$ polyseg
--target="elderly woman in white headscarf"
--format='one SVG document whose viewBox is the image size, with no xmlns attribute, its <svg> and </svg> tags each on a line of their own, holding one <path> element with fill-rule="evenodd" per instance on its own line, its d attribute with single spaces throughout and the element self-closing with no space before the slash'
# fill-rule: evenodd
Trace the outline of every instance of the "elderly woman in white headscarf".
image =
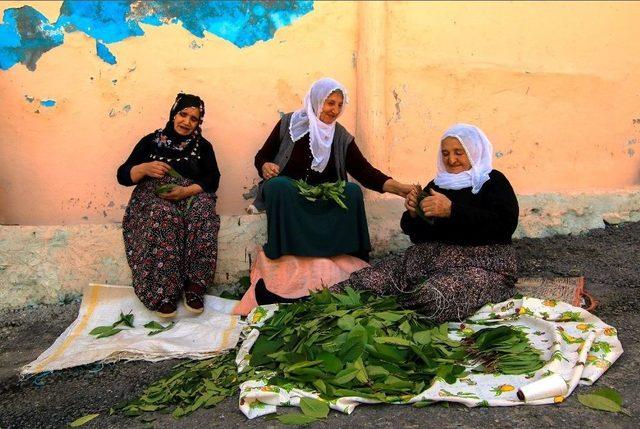
<svg viewBox="0 0 640 429">
<path fill-rule="evenodd" d="M 255 157 L 255 165 L 260 175 L 265 181 L 254 204 L 257 209 L 266 209 L 268 225 L 268 239 L 263 248 L 267 258 L 274 259 L 284 255 L 326 257 L 348 254 L 367 260 L 371 248 L 361 188 L 353 183 L 347 183 L 344 191 L 346 210 L 330 200 L 309 201 L 300 195 L 292 180 L 305 180 L 310 186 L 341 180 L 348 181 L 347 173 L 365 187 L 380 192 L 389 192 L 405 197 L 411 189 L 411 185 L 399 183 L 375 168 L 364 158 L 352 136 L 337 120 L 343 112 L 343 107 L 347 102 L 347 90 L 338 82 L 329 78 L 323 78 L 314 83 L 305 97 L 303 106 L 299 110 L 284 115 Z"/>
<path fill-rule="evenodd" d="M 416 309 L 437 322 L 462 320 L 487 303 L 504 301 L 512 296 L 517 278 L 517 265 L 511 237 L 517 227 L 519 210 L 516 196 L 507 178 L 499 171 L 492 169 L 492 145 L 483 132 L 473 125 L 455 124 L 443 134 L 438 154 L 437 175 L 423 190 L 415 189 L 408 194 L 405 201 L 406 212 L 402 216 L 401 227 L 414 244 L 402 255 L 385 259 L 373 266 L 352 273 L 348 281 L 336 285 L 333 289 L 341 289 L 347 286 L 384 295 L 398 295 L 398 299 L 408 307 Z"/>
</svg>

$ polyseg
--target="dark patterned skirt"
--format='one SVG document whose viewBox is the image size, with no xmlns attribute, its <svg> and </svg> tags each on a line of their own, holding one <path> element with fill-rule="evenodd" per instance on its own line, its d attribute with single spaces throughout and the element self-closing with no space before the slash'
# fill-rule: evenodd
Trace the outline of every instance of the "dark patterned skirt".
<svg viewBox="0 0 640 429">
<path fill-rule="evenodd" d="M 164 302 L 177 303 L 185 286 L 189 282 L 206 287 L 213 282 L 217 258 L 217 238 L 220 225 L 220 219 L 215 210 L 217 196 L 204 192 L 194 196 L 189 204 L 188 198 L 178 202 L 165 200 L 155 195 L 154 190 L 162 184 L 172 183 L 187 186 L 192 183 L 186 179 L 166 178 L 145 180 L 136 186 L 126 209 L 122 225 L 127 259 L 132 272 L 133 286 L 137 295 L 144 305 L 151 310 L 157 310 Z"/>
<path fill-rule="evenodd" d="M 271 259 L 276 259 L 284 255 L 323 257 L 329 257 L 344 254 L 349 254 L 367 260 L 371 247 L 362 190 L 355 183 L 347 183 L 344 190 L 346 210 L 340 207 L 333 201 L 318 200 L 313 202 L 302 197 L 290 178 L 279 176 L 264 182 L 263 189 L 267 218 L 267 242 L 263 247 L 266 256 Z"/>
<path fill-rule="evenodd" d="M 517 280 L 517 265 L 515 251 L 511 245 L 464 246 L 432 242 L 409 247 L 404 254 L 385 258 L 376 264 L 353 273 L 348 280 L 333 286 L 331 290 L 343 290 L 347 285 L 356 290 L 367 290 L 379 295 L 394 295 L 405 308 L 416 310 L 438 323 L 464 319 L 486 304 L 501 302 L 514 296 L 514 287 Z"/>
</svg>

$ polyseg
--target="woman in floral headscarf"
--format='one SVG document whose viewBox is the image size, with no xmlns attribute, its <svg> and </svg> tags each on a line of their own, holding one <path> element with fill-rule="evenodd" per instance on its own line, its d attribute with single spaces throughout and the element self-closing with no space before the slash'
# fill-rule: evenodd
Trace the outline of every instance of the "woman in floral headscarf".
<svg viewBox="0 0 640 429">
<path fill-rule="evenodd" d="M 147 308 L 154 310 L 162 317 L 172 317 L 176 314 L 177 304 L 182 295 L 186 310 L 200 314 L 204 307 L 204 293 L 207 285 L 212 283 L 217 262 L 217 238 L 220 220 L 215 210 L 220 175 L 212 145 L 201 134 L 201 126 L 205 112 L 204 103 L 198 96 L 180 93 L 173 104 L 166 126 L 142 138 L 126 161 L 117 171 L 118 182 L 126 187 L 136 185 L 126 210 L 123 222 L 123 231 L 126 253 L 132 272 L 133 286 L 137 295 Z"/>
<path fill-rule="evenodd" d="M 513 295 L 517 268 L 515 252 L 511 245 L 511 237 L 517 227 L 519 210 L 517 199 L 507 178 L 499 171 L 492 169 L 492 145 L 483 132 L 473 125 L 455 124 L 443 134 L 438 154 L 437 175 L 424 189 L 414 189 L 406 197 L 405 206 L 407 210 L 402 216 L 401 227 L 414 244 L 402 255 L 386 258 L 375 265 L 352 273 L 349 280 L 333 286 L 337 290 L 350 286 L 356 289 L 369 290 L 382 295 L 397 295 L 400 302 L 423 313 L 436 321 L 462 320 L 487 303 L 504 301 Z"/>
<path fill-rule="evenodd" d="M 265 181 L 254 206 L 260 209 L 266 208 L 268 224 L 268 239 L 263 249 L 268 258 L 275 259 L 283 255 L 327 257 L 343 254 L 350 254 L 367 260 L 371 249 L 362 193 L 360 187 L 353 183 L 347 183 L 345 190 L 347 209 L 342 208 L 332 201 L 319 201 L 311 202 L 300 196 L 292 180 L 301 179 L 312 185 L 340 180 L 348 181 L 347 174 L 351 175 L 363 186 L 381 193 L 390 192 L 404 197 L 413 187 L 398 182 L 371 166 L 361 153 L 352 136 L 337 120 L 343 112 L 343 105 L 348 102 L 346 89 L 338 82 L 329 78 L 323 78 L 314 83 L 305 97 L 303 106 L 297 111 L 284 115 L 255 157 L 255 165 L 259 174 Z"/>
</svg>

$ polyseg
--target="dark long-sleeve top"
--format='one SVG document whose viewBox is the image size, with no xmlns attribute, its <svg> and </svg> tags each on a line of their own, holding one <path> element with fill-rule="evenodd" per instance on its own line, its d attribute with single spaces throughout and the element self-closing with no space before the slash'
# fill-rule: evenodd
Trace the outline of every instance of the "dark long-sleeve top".
<svg viewBox="0 0 640 429">
<path fill-rule="evenodd" d="M 339 178 L 335 166 L 335 157 L 332 149 L 330 158 L 324 171 L 318 172 L 311 169 L 313 158 L 310 146 L 309 133 L 295 142 L 290 158 L 280 175 L 286 176 L 296 180 L 302 179 L 313 185 L 325 182 L 335 182 Z M 383 185 L 390 177 L 373 167 L 361 153 L 354 140 L 348 146 L 345 163 L 347 172 L 355 179 L 366 188 L 382 193 Z M 266 141 L 255 157 L 254 163 L 259 175 L 262 177 L 262 167 L 265 162 L 273 162 L 280 148 L 280 130 L 281 120 L 276 125 Z"/>
<path fill-rule="evenodd" d="M 210 193 L 215 193 L 219 187 L 220 175 L 214 151 L 210 142 L 203 138 L 200 138 L 197 149 L 197 153 L 186 160 L 177 161 L 175 159 L 171 161 L 163 160 L 161 161 L 168 163 L 180 174 L 185 178 L 193 180 L 194 183 L 200 185 L 205 192 Z M 120 184 L 126 186 L 131 186 L 135 185 L 131 178 L 131 168 L 137 165 L 156 160 L 150 157 L 155 154 L 157 150 L 155 141 L 156 133 L 154 132 L 142 138 L 134 148 L 127 160 L 117 169 L 117 179 Z"/>
<path fill-rule="evenodd" d="M 408 235 L 412 243 L 417 244 L 432 241 L 438 241 L 463 245 L 511 244 L 511 237 L 517 227 L 519 211 L 518 201 L 511 185 L 503 173 L 493 169 L 489 174 L 490 179 L 484 183 L 479 192 L 475 195 L 471 193 L 471 188 L 466 188 L 459 190 L 448 190 L 440 188 L 431 181 L 424 190 L 432 189 L 443 194 L 452 201 L 450 218 L 433 218 L 433 225 L 419 217 L 412 218 L 407 210 L 403 215 L 401 221 L 401 227 L 404 233 Z"/>
</svg>

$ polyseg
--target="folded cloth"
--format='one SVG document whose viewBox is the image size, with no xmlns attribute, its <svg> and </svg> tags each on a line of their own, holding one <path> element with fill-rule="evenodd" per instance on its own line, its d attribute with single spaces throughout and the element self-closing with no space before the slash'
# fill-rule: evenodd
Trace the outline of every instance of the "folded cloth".
<svg viewBox="0 0 640 429">
<path fill-rule="evenodd" d="M 370 265 L 356 257 L 348 255 L 341 255 L 330 257 L 303 257 L 287 255 L 276 259 L 269 259 L 260 247 L 256 261 L 251 270 L 250 277 L 250 286 L 232 313 L 246 316 L 258 304 L 255 297 L 255 285 L 262 278 L 268 291 L 285 298 L 297 298 L 308 296 L 310 292 L 334 285 L 349 278 L 351 273 Z"/>
</svg>

